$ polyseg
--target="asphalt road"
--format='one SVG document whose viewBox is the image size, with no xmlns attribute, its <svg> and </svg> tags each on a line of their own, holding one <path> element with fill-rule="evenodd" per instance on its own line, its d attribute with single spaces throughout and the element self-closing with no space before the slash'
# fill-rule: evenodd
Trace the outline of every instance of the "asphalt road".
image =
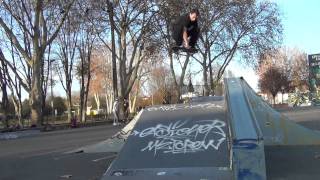
<svg viewBox="0 0 320 180">
<path fill-rule="evenodd" d="M 18 180 L 22 179 L 29 180 L 40 180 L 73 179 L 80 180 L 99 179 L 113 159 L 116 155 L 109 153 L 83 154 L 84 153 L 74 154 L 65 154 L 66 151 L 72 150 L 86 145 L 93 144 L 106 139 L 114 134 L 120 128 L 107 125 L 102 126 L 77 129 L 34 134 L 31 136 L 17 139 L 5 140 L 0 140 L 0 180 Z"/>
</svg>

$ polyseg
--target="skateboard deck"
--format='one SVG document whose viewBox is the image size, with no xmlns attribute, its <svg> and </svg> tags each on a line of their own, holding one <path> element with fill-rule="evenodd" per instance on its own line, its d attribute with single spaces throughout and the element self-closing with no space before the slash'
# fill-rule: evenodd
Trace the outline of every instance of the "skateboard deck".
<svg viewBox="0 0 320 180">
<path fill-rule="evenodd" d="M 171 49 L 176 53 L 180 52 L 184 52 L 193 54 L 198 52 L 198 50 L 194 48 L 187 49 L 187 48 L 179 46 L 172 46 Z"/>
</svg>

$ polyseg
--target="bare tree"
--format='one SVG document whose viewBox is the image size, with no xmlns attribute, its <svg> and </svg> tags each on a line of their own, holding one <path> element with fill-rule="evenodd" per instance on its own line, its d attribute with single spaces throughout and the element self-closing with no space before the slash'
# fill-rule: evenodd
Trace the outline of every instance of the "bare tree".
<svg viewBox="0 0 320 180">
<path fill-rule="evenodd" d="M 92 42 L 93 44 L 92 39 L 91 40 L 88 34 L 86 37 L 79 42 L 78 48 L 80 59 L 79 63 L 77 66 L 77 76 L 79 77 L 80 83 L 80 121 L 85 123 L 86 119 L 86 112 L 88 97 L 90 83 L 91 77 L 91 67 L 90 69 L 91 63 L 91 55 L 93 47 Z"/>
<path fill-rule="evenodd" d="M 113 81 L 113 87 L 115 91 L 118 89 L 116 81 L 119 77 L 119 90 L 121 110 L 123 111 L 123 105 L 124 99 L 128 99 L 131 90 L 138 77 L 139 68 L 144 60 L 149 56 L 153 54 L 155 49 L 154 43 L 152 41 L 152 23 L 157 12 L 154 8 L 154 3 L 148 0 L 126 1 L 119 0 L 115 2 L 107 1 L 105 10 L 106 10 L 108 19 L 105 19 L 111 29 L 108 32 L 108 29 L 104 28 L 100 31 L 99 36 L 104 44 L 112 53 Z M 115 74 L 115 66 L 118 65 L 118 76 Z M 108 42 L 111 34 L 111 46 Z M 117 92 L 113 95 L 117 96 Z M 115 63 L 117 59 L 118 64 Z"/>
<path fill-rule="evenodd" d="M 110 77 L 111 63 L 111 62 L 108 57 L 109 53 L 105 51 L 104 47 L 100 48 L 96 48 L 92 54 L 91 67 L 91 71 L 92 77 L 90 85 L 90 96 L 93 96 L 97 106 L 97 109 L 100 110 L 100 97 L 104 94 L 112 94 L 112 78 Z M 106 103 L 108 106 L 108 99 Z M 109 97 L 108 95 L 107 98 Z"/>
<path fill-rule="evenodd" d="M 18 0 L 12 0 L 8 1 L 4 0 L 1 3 L 1 8 L 0 25 L 5 32 L 6 36 L 11 39 L 13 44 L 17 49 L 32 70 L 31 87 L 30 89 L 26 88 L 27 92 L 29 92 L 30 96 L 31 116 L 32 124 L 40 124 L 42 117 L 41 109 L 42 105 L 41 78 L 41 67 L 43 63 L 45 50 L 50 45 L 57 35 L 66 18 L 71 7 L 75 0 L 69 1 L 48 1 L 38 0 L 34 1 Z M 27 36 L 31 43 L 30 44 L 31 55 L 23 46 L 18 32 Z M 18 28 L 16 28 L 19 32 L 10 29 L 10 22 L 8 22 L 8 17 L 13 17 L 14 21 Z M 21 82 L 22 84 L 26 82 Z"/>
<path fill-rule="evenodd" d="M 135 82 L 127 100 L 128 100 L 129 104 L 127 111 L 127 112 L 134 113 L 136 109 L 137 100 L 140 95 L 141 95 L 143 87 L 147 84 L 148 81 L 152 82 L 151 78 L 154 71 L 158 65 L 163 63 L 162 58 L 163 60 L 163 56 L 158 52 L 154 52 L 156 53 L 151 56 L 149 56 L 150 60 L 148 61 L 143 61 L 138 70 L 137 76 L 137 80 Z"/>
<path fill-rule="evenodd" d="M 21 97 L 22 93 L 22 86 L 25 89 L 31 89 L 31 79 L 32 73 L 31 69 L 27 64 L 27 63 L 14 45 L 13 43 L 13 39 L 9 39 L 2 35 L 1 40 L 1 44 L 0 55 L 6 75 L 8 84 L 7 85 L 10 90 L 11 94 L 10 98 L 11 98 L 15 109 L 15 113 L 18 120 L 18 126 L 24 125 L 22 123 L 22 101 Z M 30 43 L 30 39 L 29 41 L 28 37 L 26 33 L 21 35 L 22 43 L 21 43 L 24 47 L 25 51 L 31 56 Z M 14 24 L 13 17 L 10 17 L 10 22 L 9 27 L 12 31 L 16 29 Z M 6 32 L 1 32 L 4 34 Z M 7 56 L 4 55 L 7 54 Z"/>
<path fill-rule="evenodd" d="M 279 49 L 277 53 L 276 52 L 276 57 L 274 57 L 275 63 L 282 71 L 283 73 L 287 74 L 290 81 L 291 86 L 290 90 L 292 90 L 296 88 L 303 91 L 308 91 L 309 71 L 308 62 L 307 58 L 307 54 L 296 48 L 288 48 L 282 47 L 284 48 Z"/>
<path fill-rule="evenodd" d="M 98 48 L 95 51 L 94 56 L 97 61 L 92 69 L 93 69 L 94 73 L 94 79 L 92 84 L 93 84 L 95 90 L 92 90 L 92 93 L 94 93 L 97 101 L 99 96 L 99 92 L 105 96 L 106 108 L 107 115 L 112 113 L 113 104 L 114 100 L 114 94 L 113 81 L 112 58 L 111 52 L 103 46 Z"/>
<path fill-rule="evenodd" d="M 77 69 L 78 76 L 80 80 L 80 121 L 85 122 L 86 120 L 86 111 L 88 99 L 89 90 L 92 72 L 91 74 L 91 66 L 92 54 L 94 47 L 94 43 L 96 39 L 96 33 L 92 21 L 87 20 L 92 18 L 94 15 L 94 11 L 90 11 L 91 6 L 90 2 L 85 3 L 81 2 L 82 3 L 78 3 L 80 16 L 82 17 L 79 29 L 79 41 L 77 45 L 77 49 L 79 54 L 79 63 Z"/>
<path fill-rule="evenodd" d="M 8 91 L 7 93 L 8 83 L 8 77 L 7 79 L 8 73 L 8 69 L 6 65 L 4 60 L 3 59 L 3 55 L 1 55 L 0 58 L 0 80 L 1 98 L 0 106 L 1 120 L 5 120 L 6 127 L 8 128 L 9 127 L 8 118 L 7 120 L 7 115 L 9 104 Z"/>
<path fill-rule="evenodd" d="M 287 76 L 290 82 L 290 86 L 283 88 L 284 92 L 289 92 L 297 88 L 304 91 L 308 90 L 308 79 L 309 77 L 307 57 L 306 53 L 305 53 L 300 50 L 296 48 L 291 49 L 289 48 L 283 47 L 271 52 L 266 52 L 260 55 L 259 65 L 256 71 L 259 76 L 262 76 L 268 69 L 268 68 L 273 66 L 278 68 L 281 72 Z"/>
<path fill-rule="evenodd" d="M 51 48 L 52 44 L 48 45 L 48 49 L 46 49 L 43 55 L 43 60 L 41 65 L 40 76 L 40 86 L 42 87 L 41 92 L 42 101 L 41 106 L 41 114 L 43 115 L 45 114 L 43 114 L 46 108 L 46 101 L 49 88 L 48 89 L 49 85 L 51 89 L 51 101 L 52 115 L 53 113 L 53 88 L 56 84 L 56 83 L 53 78 L 53 72 L 56 66 L 55 60 L 53 59 L 51 59 Z M 42 120 L 41 119 L 41 124 L 43 124 Z"/>
<path fill-rule="evenodd" d="M 57 38 L 56 44 L 58 48 L 58 53 L 57 51 L 59 63 L 61 67 L 57 69 L 60 81 L 65 92 L 67 97 L 68 120 L 70 123 L 72 116 L 72 86 L 74 73 L 74 66 L 77 56 L 77 48 L 79 36 L 79 30 L 80 22 L 78 21 L 79 17 L 79 14 L 76 9 L 70 11 L 70 15 L 67 18 Z"/>
<path fill-rule="evenodd" d="M 281 72 L 277 67 L 271 66 L 262 74 L 259 79 L 259 86 L 262 92 L 269 93 L 272 95 L 273 99 L 273 103 L 275 104 L 275 98 L 278 92 L 280 92 L 283 87 L 288 87 L 289 85 L 289 81 L 287 75 Z"/>
<path fill-rule="evenodd" d="M 152 71 L 148 77 L 149 79 L 148 83 L 150 93 L 153 97 L 153 102 L 157 104 L 164 104 L 171 103 L 171 99 L 170 98 L 171 94 L 174 94 L 174 88 L 172 87 L 173 83 L 173 79 L 171 76 L 170 71 L 170 67 L 166 66 L 164 63 L 153 67 Z"/>
<path fill-rule="evenodd" d="M 309 89 L 309 67 L 307 58 L 307 54 L 298 50 L 297 51 L 292 58 L 294 58 L 293 65 L 293 73 L 290 78 L 292 83 L 292 86 L 297 88 L 302 91 L 310 90 Z"/>
<path fill-rule="evenodd" d="M 199 43 L 201 58 L 196 60 L 201 64 L 203 71 L 203 76 L 205 88 L 205 95 L 208 95 L 210 91 L 209 84 L 213 93 L 214 84 L 220 80 L 226 68 L 234 58 L 236 56 L 242 56 L 247 63 L 255 65 L 257 62 L 253 60 L 262 52 L 267 50 L 276 49 L 281 41 L 282 29 L 278 7 L 275 3 L 264 1 L 209 1 L 205 3 L 199 4 L 202 13 L 201 16 L 201 34 Z M 220 67 L 214 75 L 212 64 L 219 61 Z M 208 83 L 208 73 L 210 82 Z"/>
<path fill-rule="evenodd" d="M 2 82 L 3 86 L 0 86 L 3 88 L 2 93 L 3 91 L 3 99 L 7 93 L 6 89 L 3 89 L 7 86 L 10 90 L 11 94 L 11 96 L 10 96 L 14 105 L 15 111 L 16 116 L 18 120 L 18 125 L 21 127 L 23 125 L 22 120 L 22 101 L 21 96 L 22 88 L 19 80 L 16 76 L 12 76 L 11 70 L 8 68 L 7 63 L 8 61 L 5 57 L 1 50 L 0 51 L 0 59 L 2 66 L 2 72 L 0 69 L 0 71 L 2 74 L 0 78 L 3 80 L 0 80 Z M 12 53 L 13 65 L 14 69 L 17 69 L 17 65 L 15 61 L 14 52 L 12 48 Z M 5 103 L 6 103 L 6 101 L 2 101 Z"/>
<path fill-rule="evenodd" d="M 118 90 L 117 65 L 116 60 L 117 62 L 116 47 L 116 39 L 115 35 L 116 29 L 116 24 L 114 18 L 115 18 L 114 9 L 114 5 L 111 1 L 107 0 L 107 9 L 109 20 L 111 32 L 111 45 L 112 61 L 112 65 L 113 89 L 113 95 L 116 97 L 118 97 Z"/>
</svg>

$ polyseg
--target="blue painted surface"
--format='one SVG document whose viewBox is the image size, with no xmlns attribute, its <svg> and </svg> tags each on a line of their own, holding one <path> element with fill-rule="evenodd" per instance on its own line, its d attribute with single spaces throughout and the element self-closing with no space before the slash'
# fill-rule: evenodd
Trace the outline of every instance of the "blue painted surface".
<svg viewBox="0 0 320 180">
<path fill-rule="evenodd" d="M 230 78 L 232 79 L 225 80 L 225 84 L 227 92 L 226 92 L 230 118 L 230 123 L 231 121 L 233 131 L 233 135 L 235 139 L 258 139 L 258 135 L 256 131 L 256 128 L 252 119 L 251 113 L 247 103 L 246 98 L 242 89 L 240 79 L 236 78 Z"/>
<path fill-rule="evenodd" d="M 239 169 L 238 174 L 238 179 L 241 180 L 262 180 L 263 178 L 258 174 L 253 172 L 249 169 Z"/>
<path fill-rule="evenodd" d="M 265 160 L 264 151 L 264 146 L 262 134 L 259 126 L 251 109 L 249 105 L 248 98 L 246 94 L 245 90 L 242 85 L 242 79 L 238 78 L 231 78 L 229 79 L 225 79 L 226 95 L 228 106 L 229 118 L 231 127 L 232 139 L 233 167 L 235 179 L 240 180 L 265 180 L 266 178 Z"/>
<path fill-rule="evenodd" d="M 234 148 L 238 148 L 251 150 L 257 148 L 258 146 L 258 144 L 254 142 L 250 142 L 244 141 L 246 142 L 234 140 L 233 143 Z"/>
</svg>

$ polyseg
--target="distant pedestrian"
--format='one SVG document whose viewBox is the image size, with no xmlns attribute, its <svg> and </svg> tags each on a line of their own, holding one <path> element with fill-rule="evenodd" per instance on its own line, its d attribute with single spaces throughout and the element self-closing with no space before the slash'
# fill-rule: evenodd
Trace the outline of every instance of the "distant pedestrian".
<svg viewBox="0 0 320 180">
<path fill-rule="evenodd" d="M 77 116 L 72 114 L 71 125 L 72 128 L 76 128 L 77 126 Z"/>
<path fill-rule="evenodd" d="M 113 122 L 114 127 L 115 126 L 119 124 L 119 118 L 118 114 L 119 108 L 119 102 L 118 98 L 116 98 L 113 105 L 113 116 L 114 114 Z"/>
</svg>

